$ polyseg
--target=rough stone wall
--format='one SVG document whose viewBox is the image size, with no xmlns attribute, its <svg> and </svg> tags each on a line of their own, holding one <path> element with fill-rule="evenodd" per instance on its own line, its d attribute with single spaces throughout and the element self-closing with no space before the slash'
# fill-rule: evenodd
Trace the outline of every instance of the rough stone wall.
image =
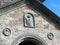
<svg viewBox="0 0 60 45">
<path fill-rule="evenodd" d="M 34 11 L 30 9 L 26 6 L 22 6 L 24 7 L 13 10 L 8 13 L 4 14 L 0 16 L 0 45 L 11 45 L 14 40 L 20 35 L 22 34 L 29 33 L 35 34 L 43 38 L 48 45 L 60 45 L 60 31 L 55 28 L 54 26 L 43 18 L 40 13 Z M 35 19 L 35 28 L 32 28 L 24 27 L 23 22 L 24 24 L 23 20 L 23 16 L 25 13 L 29 13 L 28 12 L 32 13 L 34 15 Z M 11 35 L 9 36 L 4 36 L 2 32 L 4 28 L 10 28 L 11 30 Z M 49 40 L 47 37 L 47 34 L 50 33 L 50 32 L 54 34 L 54 36 L 53 40 Z"/>
<path fill-rule="evenodd" d="M 19 1 L 22 1 L 20 0 L 0 0 L 0 8 L 2 8 L 6 6 L 10 5 Z"/>
</svg>

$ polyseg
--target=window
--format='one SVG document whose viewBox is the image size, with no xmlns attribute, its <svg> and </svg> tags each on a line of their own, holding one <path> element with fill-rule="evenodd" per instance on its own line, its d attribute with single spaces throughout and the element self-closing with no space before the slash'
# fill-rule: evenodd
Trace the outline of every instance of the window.
<svg viewBox="0 0 60 45">
<path fill-rule="evenodd" d="M 35 27 L 35 22 L 33 14 L 29 13 L 28 13 L 24 15 L 24 26 L 27 27 Z"/>
</svg>

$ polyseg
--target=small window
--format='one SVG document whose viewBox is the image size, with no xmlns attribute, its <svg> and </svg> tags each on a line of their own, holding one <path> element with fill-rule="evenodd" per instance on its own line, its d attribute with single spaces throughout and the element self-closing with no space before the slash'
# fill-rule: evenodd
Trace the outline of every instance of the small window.
<svg viewBox="0 0 60 45">
<path fill-rule="evenodd" d="M 27 27 L 35 27 L 35 22 L 33 14 L 29 13 L 28 13 L 24 15 L 24 26 Z"/>
</svg>

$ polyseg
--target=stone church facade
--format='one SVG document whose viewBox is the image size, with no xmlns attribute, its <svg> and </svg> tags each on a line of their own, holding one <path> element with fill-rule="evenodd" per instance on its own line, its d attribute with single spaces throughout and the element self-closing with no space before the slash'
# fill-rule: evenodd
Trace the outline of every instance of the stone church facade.
<svg viewBox="0 0 60 45">
<path fill-rule="evenodd" d="M 42 15 L 45 15 L 45 13 L 41 13 L 44 11 L 41 12 L 37 11 L 36 7 L 35 9 L 33 9 L 35 8 L 30 5 L 25 4 L 25 3 L 23 0 L 22 2 L 18 2 L 17 4 L 12 5 L 0 10 L 0 14 L 1 12 L 0 17 L 0 45 L 60 45 L 60 27 L 59 29 L 60 25 L 59 27 L 57 24 L 52 21 L 49 20 L 51 19 Z M 46 11 L 46 12 L 50 13 L 47 11 Z M 2 11 L 3 10 L 5 11 Z"/>
</svg>

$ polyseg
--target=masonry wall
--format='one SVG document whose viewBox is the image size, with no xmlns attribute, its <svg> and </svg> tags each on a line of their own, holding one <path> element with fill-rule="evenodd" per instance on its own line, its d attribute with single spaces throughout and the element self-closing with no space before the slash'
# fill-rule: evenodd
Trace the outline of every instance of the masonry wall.
<svg viewBox="0 0 60 45">
<path fill-rule="evenodd" d="M 4 14 L 0 16 L 0 45 L 11 45 L 12 43 L 19 35 L 27 33 L 30 33 L 38 35 L 38 36 L 43 38 L 45 42 L 49 45 L 60 45 L 60 31 L 55 27 L 54 26 L 54 25 L 49 22 L 43 17 L 41 16 L 42 14 L 36 11 L 34 11 L 30 9 L 25 5 L 23 5 L 20 9 L 20 7 L 9 11 L 9 12 Z M 33 28 L 24 27 L 23 17 L 25 13 L 29 13 L 28 12 L 33 14 L 35 18 L 35 27 Z M 2 32 L 4 28 L 10 28 L 11 32 L 11 35 L 9 36 L 4 36 L 4 34 Z M 48 32 L 49 33 L 53 33 L 54 35 L 54 36 L 53 40 L 49 40 L 47 37 Z"/>
</svg>

